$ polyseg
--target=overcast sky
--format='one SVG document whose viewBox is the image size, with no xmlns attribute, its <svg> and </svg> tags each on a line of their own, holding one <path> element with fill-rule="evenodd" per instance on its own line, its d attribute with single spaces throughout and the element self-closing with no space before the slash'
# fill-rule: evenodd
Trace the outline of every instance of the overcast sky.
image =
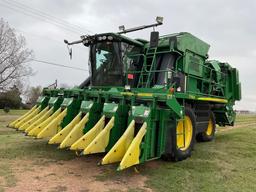
<svg viewBox="0 0 256 192">
<path fill-rule="evenodd" d="M 32 0 L 0 0 L 0 16 L 26 38 L 28 47 L 34 50 L 34 54 L 36 59 L 87 69 L 88 49 L 82 46 L 73 46 L 73 58 L 70 62 L 67 49 L 63 42 L 63 39 L 74 40 L 78 40 L 81 33 L 88 34 L 117 31 L 119 26 L 124 24 L 127 28 L 139 25 L 150 24 L 154 21 L 155 16 L 164 16 L 164 25 L 157 28 L 161 35 L 178 32 L 185 31 L 189 32 L 197 36 L 211 45 L 209 54 L 211 59 L 215 59 L 230 63 L 234 67 L 238 68 L 240 73 L 240 79 L 242 83 L 242 101 L 236 104 L 236 109 L 243 109 L 256 110 L 256 1 L 220 0 L 179 0 L 153 1 L 139 0 L 119 1 L 110 0 L 106 1 L 88 0 Z M 59 83 L 67 84 L 72 86 L 80 84 L 88 76 L 88 72 L 57 67 L 35 62 L 31 62 L 31 66 L 35 72 L 34 76 L 30 77 L 29 83 L 34 86 L 40 85 L 45 86 L 51 84 L 57 79 Z M 129 37 L 140 37 L 148 39 L 150 30 L 145 30 L 130 34 Z M 25 5 L 42 12 L 34 12 L 23 5 Z M 45 12 L 49 17 L 41 16 Z M 62 20 L 69 23 L 63 24 Z M 68 25 L 70 22 L 72 26 Z"/>
</svg>

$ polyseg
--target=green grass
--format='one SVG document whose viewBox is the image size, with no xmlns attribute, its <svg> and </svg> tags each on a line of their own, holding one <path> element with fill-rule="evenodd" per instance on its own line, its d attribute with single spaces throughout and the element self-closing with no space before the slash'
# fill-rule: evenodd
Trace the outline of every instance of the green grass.
<svg viewBox="0 0 256 192">
<path fill-rule="evenodd" d="M 251 123 L 256 122 L 255 118 L 256 120 L 256 114 L 240 114 L 242 115 L 238 115 L 236 119 L 236 123 L 238 124 L 245 123 Z"/>
<path fill-rule="evenodd" d="M 10 128 L 6 127 L 10 120 L 16 119 L 18 114 L 20 115 L 24 114 L 27 110 L 13 110 L 7 115 L 2 111 L 0 114 L 0 179 L 3 178 L 4 184 L 0 184 L 0 192 L 5 190 L 3 188 L 15 186 L 17 181 L 12 171 L 12 166 L 11 162 L 15 162 L 15 160 L 33 160 L 34 165 L 47 165 L 51 163 L 56 162 L 60 160 L 69 160 L 75 158 L 74 154 L 70 151 L 56 150 L 57 146 L 51 145 L 47 145 L 47 141 L 42 139 L 43 140 L 36 140 L 30 137 L 27 137 L 22 133 Z M 24 170 L 29 169 L 29 167 L 23 166 Z M 1 114 L 4 113 L 4 115 Z"/>
<path fill-rule="evenodd" d="M 153 162 L 154 167 L 148 163 L 138 166 L 140 173 L 148 178 L 146 182 L 147 187 L 151 188 L 155 191 L 180 191 L 201 191 L 239 192 L 241 191 L 245 192 L 256 191 L 256 115 L 238 115 L 236 124 L 240 127 L 235 129 L 225 128 L 218 128 L 215 141 L 204 143 L 197 143 L 194 150 L 191 158 L 177 163 L 167 162 L 160 160 Z M 0 111 L 0 178 L 4 179 L 4 184 L 0 184 L 0 192 L 8 187 L 15 186 L 17 179 L 14 175 L 11 162 L 15 162 L 15 160 L 32 159 L 35 165 L 45 165 L 56 162 L 60 160 L 69 160 L 75 158 L 74 154 L 69 151 L 57 150 L 55 145 L 47 145 L 45 140 L 35 140 L 30 137 L 26 137 L 21 133 L 9 128 L 5 127 L 10 120 L 15 118 L 25 112 L 20 111 L 12 111 L 7 115 Z M 103 182 L 107 180 L 115 181 L 116 180 L 125 180 L 125 178 L 132 177 L 135 173 L 133 168 L 120 172 L 115 172 L 116 165 L 104 166 L 104 171 L 99 175 L 94 178 Z M 132 192 L 139 191 L 144 191 L 136 186 L 130 186 L 128 191 Z M 52 191 L 64 191 L 67 189 L 59 186 Z M 24 167 L 25 170 L 30 167 Z"/>
<path fill-rule="evenodd" d="M 57 146 L 53 145 L 49 145 L 47 144 L 47 140 L 36 140 L 30 137 L 28 137 L 24 136 L 24 134 L 14 131 L 1 131 L 0 129 L 0 159 L 17 159 L 46 158 L 50 161 L 67 160 L 74 158 L 74 154 L 70 151 L 56 150 Z"/>
<path fill-rule="evenodd" d="M 179 192 L 188 191 L 213 192 L 217 191 L 224 192 L 242 192 L 240 191 L 251 192 L 256 191 L 256 115 L 238 115 L 236 124 L 240 128 L 229 129 L 233 127 L 218 128 L 216 135 L 216 139 L 212 142 L 196 143 L 195 148 L 192 154 L 192 157 L 186 160 L 176 163 L 159 160 L 154 162 L 154 166 L 150 166 L 149 163 L 137 166 L 141 174 L 142 174 L 148 178 L 146 185 L 155 191 L 164 192 L 168 191 Z M 131 177 L 134 173 L 133 168 L 120 172 L 112 171 L 117 166 L 109 166 L 107 171 L 96 177 L 96 179 L 101 181 L 112 180 L 116 180 L 123 178 Z M 142 189 L 132 188 L 129 191 L 139 191 Z"/>
<path fill-rule="evenodd" d="M 22 110 L 24 109 L 19 110 L 9 109 L 11 110 L 7 113 L 2 110 L 4 109 L 0 109 L 0 115 L 22 115 L 28 111 L 29 110 Z"/>
<path fill-rule="evenodd" d="M 216 138 L 213 142 L 201 143 L 197 143 L 193 152 L 192 157 L 184 161 L 178 162 L 176 163 L 162 162 L 157 169 L 147 170 L 145 173 L 149 178 L 147 185 L 157 191 L 206 191 L 213 192 L 217 191 L 234 192 L 246 191 L 251 192 L 256 191 L 256 115 L 252 116 L 239 116 L 237 123 L 241 125 L 249 120 L 255 124 L 250 126 L 233 129 L 226 131 L 220 131 L 216 134 Z"/>
</svg>

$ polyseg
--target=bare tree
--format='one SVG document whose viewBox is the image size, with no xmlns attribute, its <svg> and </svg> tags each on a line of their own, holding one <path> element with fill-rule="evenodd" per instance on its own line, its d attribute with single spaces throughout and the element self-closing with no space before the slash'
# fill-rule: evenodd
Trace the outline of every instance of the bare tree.
<svg viewBox="0 0 256 192">
<path fill-rule="evenodd" d="M 31 104 L 32 105 L 36 104 L 36 102 L 38 98 L 41 94 L 42 90 L 42 87 L 41 86 L 38 86 L 34 87 L 29 87 L 28 91 L 27 92 L 27 103 Z"/>
<path fill-rule="evenodd" d="M 11 87 L 18 81 L 19 81 L 23 78 L 32 74 L 32 69 L 25 64 L 30 61 L 32 58 L 32 50 L 29 50 L 26 46 L 25 38 L 21 35 L 17 36 L 14 29 L 9 26 L 9 24 L 2 19 L 0 19 L 0 91 L 6 90 Z"/>
</svg>

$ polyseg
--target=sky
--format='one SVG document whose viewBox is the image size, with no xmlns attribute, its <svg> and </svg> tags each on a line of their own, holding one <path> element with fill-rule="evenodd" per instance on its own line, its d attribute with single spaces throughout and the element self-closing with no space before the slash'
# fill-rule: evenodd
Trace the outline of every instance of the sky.
<svg viewBox="0 0 256 192">
<path fill-rule="evenodd" d="M 118 26 L 123 25 L 127 28 L 147 24 L 153 23 L 156 16 L 164 16 L 164 25 L 157 28 L 161 35 L 185 31 L 193 34 L 211 45 L 209 53 L 209 58 L 227 62 L 238 69 L 240 74 L 240 80 L 242 84 L 242 100 L 236 104 L 236 109 L 251 110 L 256 111 L 256 18 L 256 1 L 234 0 L 168 0 L 164 1 L 160 0 L 156 1 L 136 0 L 123 1 L 113 0 L 104 1 L 94 0 L 24 0 L 0 0 L 0 17 L 7 21 L 11 27 L 15 28 L 16 32 L 23 35 L 26 39 L 27 47 L 33 50 L 35 59 L 41 60 L 84 69 L 84 71 L 59 67 L 40 63 L 33 61 L 29 64 L 34 71 L 34 75 L 30 77 L 28 82 L 32 86 L 47 86 L 53 83 L 57 79 L 59 84 L 65 84 L 70 86 L 79 85 L 88 75 L 88 49 L 80 45 L 73 46 L 73 57 L 70 61 L 67 46 L 63 43 L 64 38 L 70 41 L 79 39 L 80 35 L 87 34 L 93 34 L 107 32 L 114 32 L 118 31 Z M 141 31 L 132 33 L 127 36 L 134 38 L 138 37 L 148 39 L 151 29 Z"/>
</svg>

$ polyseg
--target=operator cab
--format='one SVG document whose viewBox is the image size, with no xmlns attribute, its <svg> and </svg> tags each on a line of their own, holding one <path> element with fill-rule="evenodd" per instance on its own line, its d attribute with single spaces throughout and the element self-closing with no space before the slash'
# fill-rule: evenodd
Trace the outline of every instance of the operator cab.
<svg viewBox="0 0 256 192">
<path fill-rule="evenodd" d="M 133 68 L 132 70 L 139 70 L 134 68 L 141 68 L 142 64 L 142 60 L 138 57 L 130 57 L 130 55 L 138 55 L 143 53 L 144 44 L 139 41 L 130 39 L 121 35 L 112 33 L 105 33 L 92 36 L 88 36 L 82 37 L 84 45 L 90 48 L 90 60 L 89 64 L 91 75 L 91 86 L 111 86 L 122 87 L 126 85 L 127 74 L 126 73 L 127 69 Z M 136 74 L 132 80 L 136 81 Z M 132 81 L 131 84 L 135 84 Z"/>
<path fill-rule="evenodd" d="M 146 61 L 145 50 L 145 45 L 149 43 L 148 41 L 139 39 L 132 39 L 122 35 L 127 33 L 153 27 L 157 27 L 158 25 L 162 25 L 163 19 L 162 17 L 156 17 L 156 23 L 127 29 L 123 26 L 119 27 L 120 32 L 116 33 L 107 33 L 92 35 L 87 35 L 81 36 L 81 40 L 70 42 L 64 40 L 67 46 L 81 43 L 90 48 L 89 61 L 90 77 L 83 82 L 79 87 L 82 88 L 89 86 L 106 87 L 128 87 L 133 88 L 137 88 L 142 76 L 144 79 L 144 74 L 142 74 L 142 70 Z M 158 43 L 159 33 L 154 31 L 151 32 L 150 47 L 157 47 Z M 68 46 L 70 57 L 72 59 L 72 50 Z"/>
</svg>

